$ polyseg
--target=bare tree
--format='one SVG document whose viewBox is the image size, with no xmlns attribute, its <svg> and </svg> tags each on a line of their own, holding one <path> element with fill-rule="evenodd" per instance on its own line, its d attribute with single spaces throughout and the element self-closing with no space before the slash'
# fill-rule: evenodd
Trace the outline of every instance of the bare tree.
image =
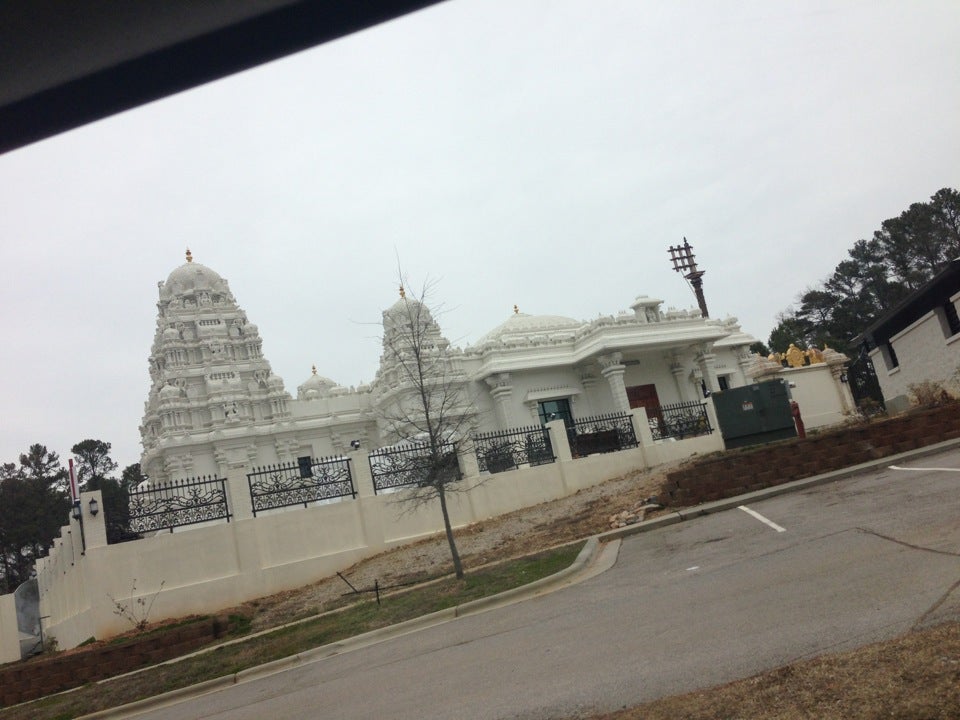
<svg viewBox="0 0 960 720">
<path fill-rule="evenodd" d="M 433 284 L 426 282 L 418 297 L 408 297 L 401 283 L 399 300 L 383 314 L 383 353 L 374 386 L 379 419 L 383 425 L 384 435 L 401 444 L 374 457 L 384 475 L 392 478 L 390 484 L 407 488 L 406 501 L 418 506 L 438 499 L 456 576 L 463 579 L 464 573 L 451 525 L 447 494 L 465 490 L 457 459 L 457 444 L 468 436 L 475 411 L 474 399 L 469 394 L 469 381 L 463 370 L 461 350 L 452 347 L 442 333 L 427 302 Z"/>
</svg>

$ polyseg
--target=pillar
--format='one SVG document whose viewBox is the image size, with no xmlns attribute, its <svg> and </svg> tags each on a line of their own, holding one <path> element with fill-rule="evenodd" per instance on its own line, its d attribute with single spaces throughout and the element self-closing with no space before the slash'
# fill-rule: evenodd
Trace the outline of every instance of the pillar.
<svg viewBox="0 0 960 720">
<path fill-rule="evenodd" d="M 653 464 L 648 454 L 652 450 L 654 443 L 652 433 L 649 424 L 649 420 L 645 408 L 639 407 L 630 410 L 632 424 L 643 461 L 644 468 L 648 468 Z"/>
<path fill-rule="evenodd" d="M 512 404 L 512 379 L 510 373 L 499 373 L 488 377 L 484 380 L 490 388 L 490 393 L 494 401 L 496 416 L 501 429 L 508 429 L 515 426 L 515 422 Z"/>
<path fill-rule="evenodd" d="M 462 442 L 457 445 L 458 464 L 463 478 L 477 478 L 480 474 L 479 466 L 475 450 L 472 443 Z"/>
<path fill-rule="evenodd" d="M 351 474 L 358 498 L 363 498 L 376 496 L 368 453 L 366 450 L 358 449 L 346 453 L 350 463 Z"/>
<path fill-rule="evenodd" d="M 834 351 L 826 361 L 829 367 L 834 385 L 839 398 L 842 413 L 846 414 L 855 412 L 856 406 L 849 384 L 840 380 L 846 371 L 846 363 L 847 357 Z"/>
<path fill-rule="evenodd" d="M 549 433 L 554 455 L 560 462 L 572 460 L 572 454 L 570 449 L 566 426 L 563 420 L 555 420 L 547 423 L 546 426 Z"/>
<path fill-rule="evenodd" d="M 231 462 L 228 466 L 226 481 L 226 485 L 228 497 L 228 504 L 231 514 L 231 522 L 253 518 L 253 511 L 247 474 L 248 467 L 245 463 Z"/>
<path fill-rule="evenodd" d="M 712 393 L 719 390 L 719 386 L 715 366 L 716 355 L 711 352 L 712 348 L 708 345 L 701 345 L 696 360 L 707 390 Z"/>
<path fill-rule="evenodd" d="M 742 347 L 738 349 L 737 356 L 738 364 L 742 378 L 742 383 L 745 385 L 752 383 L 752 379 L 750 375 L 750 369 L 755 361 L 755 356 L 750 352 L 748 347 Z"/>
<path fill-rule="evenodd" d="M 690 401 L 689 392 L 689 384 L 684 377 L 685 373 L 685 369 L 678 356 L 672 356 L 669 360 L 671 373 L 674 379 L 680 402 L 686 402 Z"/>
<path fill-rule="evenodd" d="M 622 363 L 622 353 L 616 352 L 601 356 L 596 359 L 601 369 L 601 374 L 607 380 L 612 394 L 615 410 L 622 412 L 630 412 L 630 407 L 624 382 L 625 367 Z"/>
</svg>

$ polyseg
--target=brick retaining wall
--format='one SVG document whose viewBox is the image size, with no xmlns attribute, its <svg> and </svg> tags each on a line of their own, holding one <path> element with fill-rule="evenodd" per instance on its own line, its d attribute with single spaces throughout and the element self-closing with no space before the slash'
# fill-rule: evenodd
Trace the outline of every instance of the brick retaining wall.
<svg viewBox="0 0 960 720">
<path fill-rule="evenodd" d="M 766 446 L 727 451 L 715 458 L 709 458 L 669 473 L 660 494 L 661 501 L 672 506 L 690 506 L 737 495 L 843 468 L 950 439 L 960 438 L 960 404 L 953 403 L 947 405 L 812 436 L 803 440 L 795 439 Z"/>
<path fill-rule="evenodd" d="M 158 632 L 131 638 L 127 641 L 84 648 L 68 654 L 13 664 L 0 668 L 0 707 L 5 707 L 125 673 L 145 666 L 155 664 L 188 653 L 222 636 L 230 627 L 222 620 L 209 618 Z"/>
</svg>

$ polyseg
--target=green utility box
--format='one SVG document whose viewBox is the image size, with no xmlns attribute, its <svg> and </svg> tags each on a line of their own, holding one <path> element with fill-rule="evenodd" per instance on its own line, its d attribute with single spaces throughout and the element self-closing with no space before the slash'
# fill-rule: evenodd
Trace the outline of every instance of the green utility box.
<svg viewBox="0 0 960 720">
<path fill-rule="evenodd" d="M 713 393 L 712 397 L 725 446 L 729 449 L 764 443 L 797 436 L 791 411 L 789 390 L 785 380 L 779 379 Z"/>
</svg>

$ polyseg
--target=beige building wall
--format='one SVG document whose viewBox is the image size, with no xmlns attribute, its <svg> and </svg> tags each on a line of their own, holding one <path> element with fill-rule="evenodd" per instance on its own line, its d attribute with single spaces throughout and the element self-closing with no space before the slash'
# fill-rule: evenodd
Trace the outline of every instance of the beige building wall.
<svg viewBox="0 0 960 720">
<path fill-rule="evenodd" d="M 910 385 L 930 381 L 942 384 L 956 392 L 957 373 L 960 368 L 960 334 L 951 335 L 941 307 L 927 313 L 890 339 L 898 364 L 894 365 L 890 353 L 884 348 L 875 348 L 870 353 L 885 400 L 889 401 L 899 396 L 910 397 Z M 949 299 L 960 309 L 960 293 Z"/>
</svg>

